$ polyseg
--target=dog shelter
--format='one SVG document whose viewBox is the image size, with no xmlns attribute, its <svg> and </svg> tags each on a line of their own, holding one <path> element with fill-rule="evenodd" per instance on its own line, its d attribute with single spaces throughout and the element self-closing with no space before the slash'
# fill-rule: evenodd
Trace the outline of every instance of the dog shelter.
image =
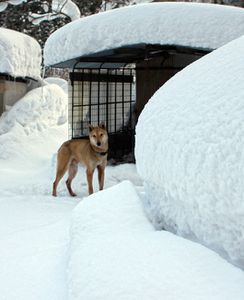
<svg viewBox="0 0 244 300">
<path fill-rule="evenodd" d="M 86 17 L 66 25 L 52 34 L 47 41 L 44 50 L 45 67 L 68 68 L 70 72 L 69 89 L 69 132 L 70 138 L 82 138 L 88 135 L 87 128 L 89 123 L 96 125 L 103 121 L 106 125 L 109 134 L 110 156 L 119 160 L 126 154 L 133 153 L 135 129 L 136 122 L 144 106 L 158 88 L 178 72 L 204 55 L 244 33 L 244 13 L 242 9 L 215 5 L 184 3 L 152 3 L 122 8 Z M 239 26 L 241 20 L 243 25 Z"/>
</svg>

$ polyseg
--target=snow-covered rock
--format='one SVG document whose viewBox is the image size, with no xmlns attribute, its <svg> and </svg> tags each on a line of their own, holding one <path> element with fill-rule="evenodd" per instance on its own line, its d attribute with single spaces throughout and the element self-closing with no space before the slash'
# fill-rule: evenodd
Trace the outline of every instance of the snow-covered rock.
<svg viewBox="0 0 244 300">
<path fill-rule="evenodd" d="M 93 195 L 85 199 L 75 208 L 71 229 L 71 243 L 69 269 L 69 292 L 70 300 L 84 299 L 89 300 L 125 300 L 154 300 L 158 299 L 171 300 L 176 299 L 187 300 L 191 299 L 198 300 L 218 300 L 229 299 L 242 300 L 244 295 L 244 275 L 242 271 L 228 263 L 214 252 L 196 243 L 183 239 L 165 231 L 155 231 L 144 214 L 141 202 L 132 184 L 127 180 L 118 185 Z"/>
<path fill-rule="evenodd" d="M 39 44 L 36 40 L 29 36 L 19 32 L 12 30 L 4 28 L 0 28 L 0 73 L 7 73 L 14 77 L 31 77 L 39 80 L 41 73 L 41 63 L 42 59 L 41 48 Z"/>
<path fill-rule="evenodd" d="M 48 39 L 45 45 L 44 52 L 44 61 L 47 66 L 62 62 L 71 59 L 105 50 L 131 45 L 142 44 L 178 45 L 202 49 L 213 50 L 244 34 L 244 9 L 220 5 L 203 4 L 195 3 L 150 3 L 116 9 L 86 17 L 72 22 L 55 31 Z"/>
<path fill-rule="evenodd" d="M 185 237 L 199 241 L 213 249 L 240 267 L 244 268 L 244 134 L 244 91 L 243 87 L 244 69 L 244 36 L 206 56 L 189 66 L 175 76 L 156 92 L 143 111 L 139 119 L 136 131 L 136 158 L 138 171 L 145 183 L 145 208 L 156 229 L 164 228 Z"/>
</svg>

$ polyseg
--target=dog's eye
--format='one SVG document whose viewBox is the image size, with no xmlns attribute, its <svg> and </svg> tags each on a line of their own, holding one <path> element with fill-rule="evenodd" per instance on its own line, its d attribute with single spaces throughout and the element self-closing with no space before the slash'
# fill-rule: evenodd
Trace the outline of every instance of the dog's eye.
<svg viewBox="0 0 244 300">
<path fill-rule="evenodd" d="M 93 138 L 96 138 L 96 135 L 93 135 Z"/>
<path fill-rule="evenodd" d="M 100 136 L 102 137 L 103 135 L 101 132 Z"/>
</svg>

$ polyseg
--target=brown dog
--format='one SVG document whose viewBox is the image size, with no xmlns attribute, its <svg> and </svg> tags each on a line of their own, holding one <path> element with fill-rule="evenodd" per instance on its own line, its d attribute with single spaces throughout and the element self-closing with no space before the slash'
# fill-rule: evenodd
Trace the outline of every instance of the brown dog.
<svg viewBox="0 0 244 300">
<path fill-rule="evenodd" d="M 57 169 L 56 178 L 53 184 L 53 190 L 52 195 L 57 197 L 57 187 L 59 182 L 64 175 L 68 169 L 68 178 L 66 181 L 66 185 L 69 192 L 71 196 L 76 196 L 71 187 L 72 180 L 73 180 L 77 173 L 78 167 L 78 163 L 82 164 L 86 167 L 86 171 L 88 186 L 88 190 L 89 194 L 93 194 L 93 183 L 92 185 L 94 171 L 97 167 L 98 171 L 99 189 L 102 190 L 104 185 L 104 175 L 105 167 L 107 163 L 108 141 L 108 135 L 104 124 L 100 124 L 99 126 L 95 127 L 89 125 L 89 139 L 83 139 L 71 140 L 64 142 L 58 151 L 57 158 Z"/>
</svg>

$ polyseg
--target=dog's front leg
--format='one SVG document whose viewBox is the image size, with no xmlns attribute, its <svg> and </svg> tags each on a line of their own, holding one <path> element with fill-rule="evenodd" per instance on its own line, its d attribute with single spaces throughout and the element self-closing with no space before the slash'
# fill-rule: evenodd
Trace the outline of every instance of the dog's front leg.
<svg viewBox="0 0 244 300">
<path fill-rule="evenodd" d="M 101 165 L 100 165 L 96 168 L 98 169 L 98 173 L 99 189 L 102 190 L 103 190 L 104 184 L 104 176 L 105 166 Z"/>
<path fill-rule="evenodd" d="M 88 168 L 86 171 L 87 176 L 88 188 L 89 195 L 91 195 L 93 192 L 93 177 L 94 169 L 92 169 Z"/>
</svg>

